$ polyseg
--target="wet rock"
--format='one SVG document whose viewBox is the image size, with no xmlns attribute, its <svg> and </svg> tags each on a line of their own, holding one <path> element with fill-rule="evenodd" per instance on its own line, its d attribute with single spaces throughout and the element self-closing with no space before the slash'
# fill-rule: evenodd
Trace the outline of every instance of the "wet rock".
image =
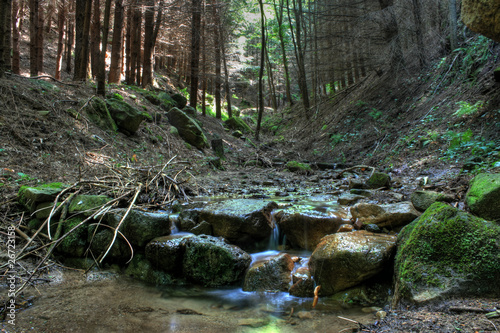
<svg viewBox="0 0 500 333">
<path fill-rule="evenodd" d="M 389 188 L 391 184 L 391 179 L 389 175 L 384 173 L 378 172 L 374 172 L 369 178 L 366 182 L 367 187 L 375 189 L 380 188 Z"/>
<path fill-rule="evenodd" d="M 31 212 L 33 212 L 38 204 L 46 202 L 53 202 L 58 194 L 67 186 L 61 183 L 50 183 L 48 184 L 44 184 L 36 187 L 22 186 L 21 187 L 18 192 L 18 202 Z"/>
<path fill-rule="evenodd" d="M 354 188 L 350 190 L 350 193 L 354 195 L 359 195 L 365 197 L 371 197 L 373 193 L 373 190 L 364 189 L 360 188 Z"/>
<path fill-rule="evenodd" d="M 376 233 L 381 233 L 382 231 L 378 225 L 376 224 L 366 224 L 364 229 L 369 232 Z"/>
<path fill-rule="evenodd" d="M 302 211 L 298 208 L 293 207 L 278 212 L 274 215 L 280 231 L 286 236 L 287 242 L 292 248 L 310 250 L 314 249 L 324 236 L 335 233 L 341 225 L 346 223 L 342 218 L 315 211 Z"/>
<path fill-rule="evenodd" d="M 372 304 L 372 300 L 369 296 L 368 290 L 365 285 L 362 285 L 344 290 L 337 292 L 331 296 L 331 300 L 335 301 L 343 306 L 362 305 L 367 306 Z M 372 307 L 368 308 L 364 307 L 362 311 L 364 312 L 368 311 L 368 313 L 373 311 Z"/>
<path fill-rule="evenodd" d="M 208 235 L 213 235 L 212 226 L 211 224 L 205 221 L 202 221 L 202 222 L 198 224 L 191 229 L 191 232 L 196 235 L 199 235 L 203 234 Z"/>
<path fill-rule="evenodd" d="M 300 267 L 293 273 L 292 278 L 292 285 L 289 290 L 290 295 L 298 297 L 314 297 L 314 290 L 315 286 L 310 271 L 308 267 Z"/>
<path fill-rule="evenodd" d="M 226 238 L 230 243 L 235 244 L 243 248 L 248 248 L 255 247 L 256 243 L 267 240 L 270 236 L 274 226 L 271 220 L 271 211 L 279 206 L 276 203 L 253 199 L 235 199 L 214 203 L 206 206 L 200 209 L 186 210 L 179 215 L 182 230 L 191 232 L 194 227 L 203 221 L 211 224 L 213 236 Z"/>
<path fill-rule="evenodd" d="M 254 328 L 260 328 L 269 324 L 270 320 L 268 317 L 263 317 L 265 318 L 247 318 L 241 319 L 238 321 L 238 325 L 241 326 L 248 326 Z"/>
<path fill-rule="evenodd" d="M 410 202 L 401 202 L 392 204 L 380 205 L 365 203 L 359 203 L 349 209 L 353 218 L 356 219 L 364 224 L 376 224 L 380 227 L 389 227 L 393 228 L 405 225 L 411 222 L 420 215 Z"/>
<path fill-rule="evenodd" d="M 351 224 L 342 224 L 339 228 L 337 232 L 349 232 L 354 231 L 354 226 Z"/>
<path fill-rule="evenodd" d="M 171 125 L 177 128 L 179 134 L 183 139 L 183 140 L 199 149 L 209 147 L 208 141 L 203 131 L 196 121 L 194 120 L 185 113 L 177 108 L 172 108 L 167 114 L 167 116 Z"/>
<path fill-rule="evenodd" d="M 156 238 L 147 244 L 145 250 L 145 257 L 152 263 L 154 267 L 166 272 L 178 275 L 182 274 L 182 263 L 184 252 L 184 245 L 185 239 L 193 235 L 171 235 Z"/>
<path fill-rule="evenodd" d="M 294 268 L 294 264 L 289 254 L 282 253 L 272 258 L 261 262 L 254 263 L 250 268 L 246 274 L 243 287 L 243 291 L 288 291 L 291 278 L 291 272 Z"/>
<path fill-rule="evenodd" d="M 355 194 L 347 193 L 343 193 L 338 199 L 338 203 L 342 205 L 346 205 L 348 206 L 352 205 L 365 198 L 365 196 Z"/>
<path fill-rule="evenodd" d="M 412 193 L 410 197 L 411 202 L 416 209 L 420 211 L 424 211 L 428 208 L 435 202 L 452 202 L 452 197 L 445 195 L 445 194 L 433 191 L 427 191 L 419 190 Z"/>
<path fill-rule="evenodd" d="M 420 303 L 450 296 L 477 296 L 486 295 L 490 297 L 500 296 L 500 246 L 498 241 L 500 237 L 500 226 L 477 217 L 443 203 L 437 202 L 432 205 L 415 221 L 402 229 L 398 237 L 398 247 L 395 264 L 395 289 L 394 304 L 400 301 L 409 301 L 415 303 Z"/>
<path fill-rule="evenodd" d="M 351 178 L 349 181 L 349 189 L 364 189 L 368 188 L 368 187 L 363 179 L 355 178 Z"/>
<path fill-rule="evenodd" d="M 185 239 L 185 250 L 183 260 L 183 270 L 185 278 L 195 283 L 199 283 L 211 287 L 220 286 L 230 284 L 242 279 L 251 262 L 251 256 L 236 246 L 225 243 L 224 241 L 213 236 L 202 235 Z"/>
<path fill-rule="evenodd" d="M 376 234 L 365 231 L 358 231 L 350 233 L 340 233 L 327 236 L 323 238 L 314 251 L 309 262 L 309 266 L 312 274 L 317 284 L 322 286 L 321 291 L 322 295 L 331 295 L 337 292 L 356 285 L 382 271 L 387 264 L 395 247 L 396 236 L 392 236 L 383 234 Z"/>
<path fill-rule="evenodd" d="M 146 212 L 135 210 L 131 210 L 122 224 L 119 229 L 131 244 L 141 247 L 145 246 L 153 238 L 170 234 L 171 226 L 171 222 L 167 213 L 158 213 Z M 107 220 L 110 226 L 114 227 L 118 226 L 119 223 L 126 211 L 126 209 L 117 209 L 112 212 L 107 214 Z"/>
<path fill-rule="evenodd" d="M 484 174 L 479 174 L 471 181 L 469 190 L 466 196 L 466 202 L 472 213 L 486 219 L 500 221 L 500 174 L 490 174 L 482 173 Z"/>
</svg>

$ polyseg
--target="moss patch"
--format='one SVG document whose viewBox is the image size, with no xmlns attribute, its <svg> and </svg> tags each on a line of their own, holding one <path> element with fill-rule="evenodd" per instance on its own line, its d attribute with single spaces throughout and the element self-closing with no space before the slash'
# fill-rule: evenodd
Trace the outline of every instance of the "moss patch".
<svg viewBox="0 0 500 333">
<path fill-rule="evenodd" d="M 296 172 L 306 174 L 312 172 L 312 170 L 309 164 L 303 163 L 301 163 L 297 161 L 289 161 L 286 165 L 286 167 L 289 171 L 294 172 Z"/>
</svg>

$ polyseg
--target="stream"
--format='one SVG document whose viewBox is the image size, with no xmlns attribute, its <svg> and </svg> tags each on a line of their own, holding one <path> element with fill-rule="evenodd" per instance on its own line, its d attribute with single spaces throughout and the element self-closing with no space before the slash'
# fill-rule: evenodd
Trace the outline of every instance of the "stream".
<svg viewBox="0 0 500 333">
<path fill-rule="evenodd" d="M 24 304 L 17 312 L 15 326 L 1 321 L 2 332 L 202 332 L 351 332 L 360 326 L 353 321 L 368 325 L 376 321 L 375 313 L 379 308 L 347 304 L 331 297 L 321 297 L 313 309 L 313 298 L 295 297 L 286 292 L 243 292 L 241 286 L 222 287 L 215 289 L 195 285 L 175 286 L 152 286 L 123 275 L 119 271 L 118 267 L 105 271 L 94 271 L 84 276 L 80 270 L 53 268 L 48 275 L 52 282 L 39 284 L 35 287 L 26 288 L 16 302 Z M 282 251 L 284 240 L 276 227 L 272 233 L 267 251 L 251 253 L 252 263 L 286 252 L 297 259 L 294 270 L 307 264 L 311 251 Z M 341 209 L 332 195 L 287 200 L 272 198 L 281 207 L 297 205 L 306 210 L 315 210 L 330 214 Z M 207 202 L 207 198 L 198 198 L 199 201 Z M 173 233 L 179 232 L 174 228 Z"/>
</svg>

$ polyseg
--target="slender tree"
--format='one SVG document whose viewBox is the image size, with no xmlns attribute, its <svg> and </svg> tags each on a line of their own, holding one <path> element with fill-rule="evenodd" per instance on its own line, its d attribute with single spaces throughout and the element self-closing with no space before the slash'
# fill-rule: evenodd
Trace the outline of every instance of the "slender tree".
<svg viewBox="0 0 500 333">
<path fill-rule="evenodd" d="M 0 0 L 0 34 L 1 32 L 0 39 L 0 78 L 3 77 L 5 72 L 6 68 L 4 53 L 8 52 L 8 46 L 6 43 L 6 39 L 4 36 L 4 32 L 6 31 L 7 19 L 8 11 L 7 13 L 7 8 L 9 0 Z"/>
<path fill-rule="evenodd" d="M 100 0 L 93 0 L 93 9 L 91 26 L 90 35 L 90 64 L 91 69 L 92 77 L 97 77 L 99 70 L 100 53 L 101 35 L 101 20 Z"/>
<path fill-rule="evenodd" d="M 215 83 L 214 92 L 215 98 L 216 116 L 217 120 L 222 118 L 221 107 L 221 50 L 220 29 L 220 25 L 219 12 L 217 7 L 217 3 L 214 1 L 213 11 L 214 19 L 214 36 L 215 58 Z"/>
<path fill-rule="evenodd" d="M 258 142 L 260 132 L 263 114 L 264 108 L 263 83 L 263 78 L 265 62 L 265 56 L 266 34 L 265 17 L 263 4 L 263 0 L 259 0 L 260 15 L 261 27 L 261 41 L 260 60 L 260 64 L 258 82 L 258 117 L 256 130 L 255 134 L 255 138 Z"/>
<path fill-rule="evenodd" d="M 102 37 L 103 35 L 102 42 L 101 51 L 100 55 L 98 72 L 97 89 L 97 95 L 105 96 L 106 91 L 105 84 L 105 62 L 109 29 L 109 25 L 111 6 L 111 0 L 106 0 L 105 4 L 104 21 L 103 20 Z"/>
<path fill-rule="evenodd" d="M 57 50 L 56 61 L 55 78 L 59 80 L 61 79 L 61 71 L 62 61 L 64 42 L 64 29 L 66 14 L 66 6 L 64 2 L 61 2 L 58 7 L 58 25 L 57 23 L 58 31 L 58 39 Z"/>
<path fill-rule="evenodd" d="M 5 8 L 3 12 L 5 17 L 4 28 L 2 32 L 4 40 L 4 50 L 3 54 L 4 68 L 7 70 L 11 70 L 12 66 L 11 53 L 11 45 L 12 39 L 11 35 L 12 31 L 12 5 L 11 1 L 6 1 Z"/>
<path fill-rule="evenodd" d="M 71 62 L 72 64 L 72 49 L 75 35 L 74 26 L 74 19 L 73 19 L 69 19 L 67 20 L 66 29 L 66 42 L 65 53 L 64 57 L 66 61 L 66 67 L 65 69 L 67 73 L 71 73 L 72 69 Z M 68 12 L 72 12 L 71 13 L 73 17 L 74 18 L 74 9 L 75 11 L 74 1 L 70 1 L 68 5 Z"/>
<path fill-rule="evenodd" d="M 457 33 L 457 15 L 456 0 L 449 0 L 448 5 L 449 3 L 449 13 L 450 35 L 450 46 L 452 51 L 458 48 Z"/>
<path fill-rule="evenodd" d="M 91 9 L 92 0 L 76 0 L 75 19 L 76 32 L 75 35 L 75 54 L 74 77 L 74 81 L 85 81 L 87 78 L 89 51 L 89 41 Z"/>
<path fill-rule="evenodd" d="M 38 51 L 36 38 L 38 37 L 39 11 L 39 0 L 30 0 L 29 4 L 30 10 L 29 18 L 30 28 L 30 44 L 29 42 L 30 50 L 30 76 L 38 76 L 39 71 L 37 59 L 38 59 L 37 53 Z"/>
<path fill-rule="evenodd" d="M 192 107 L 196 108 L 198 92 L 199 74 L 200 47 L 201 41 L 201 10 L 202 0 L 192 0 L 192 18 L 191 41 L 191 59 L 190 63 L 191 67 L 190 80 L 190 100 L 189 102 Z"/>
<path fill-rule="evenodd" d="M 20 50 L 19 46 L 20 34 L 20 28 L 22 8 L 24 3 L 22 0 L 20 5 L 19 0 L 14 0 L 12 3 L 12 50 L 13 48 L 12 57 L 12 72 L 16 74 L 20 74 Z"/>
<path fill-rule="evenodd" d="M 121 67 L 122 37 L 123 27 L 124 11 L 123 0 L 115 0 L 114 24 L 113 25 L 112 49 L 111 54 L 111 62 L 109 72 L 108 83 L 119 83 L 120 79 Z"/>
<path fill-rule="evenodd" d="M 158 7 L 156 19 L 155 23 L 155 0 L 148 0 L 148 4 L 146 8 L 145 15 L 145 31 L 144 46 L 143 69 L 142 86 L 146 87 L 149 85 L 153 84 L 153 72 L 152 59 L 154 55 L 154 50 L 158 33 L 159 31 L 162 19 L 163 4 L 161 1 Z"/>
</svg>

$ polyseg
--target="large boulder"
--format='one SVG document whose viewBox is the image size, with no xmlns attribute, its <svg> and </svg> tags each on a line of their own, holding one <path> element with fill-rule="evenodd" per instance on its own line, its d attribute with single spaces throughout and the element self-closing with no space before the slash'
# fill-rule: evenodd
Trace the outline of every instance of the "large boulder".
<svg viewBox="0 0 500 333">
<path fill-rule="evenodd" d="M 419 303 L 434 300 L 445 296 L 484 295 L 491 297 L 500 296 L 500 226 L 477 217 L 443 203 L 437 202 L 430 207 L 416 220 L 402 229 L 398 237 L 398 246 L 395 264 L 395 292 L 394 303 L 401 301 L 407 301 Z"/>
<path fill-rule="evenodd" d="M 108 202 L 112 200 L 111 198 L 105 195 L 77 195 L 72 199 L 68 208 L 68 213 L 83 212 L 85 216 L 90 216 L 97 209 L 104 205 Z"/>
<path fill-rule="evenodd" d="M 246 249 L 249 248 L 258 247 L 259 242 L 268 240 L 274 227 L 271 217 L 271 211 L 279 206 L 276 203 L 253 199 L 233 199 L 211 204 L 199 209 L 186 210 L 179 215 L 179 221 L 182 229 L 186 231 L 191 231 L 204 221 L 211 225 L 213 236 L 222 237 L 226 239 L 231 243 Z"/>
<path fill-rule="evenodd" d="M 144 114 L 129 104 L 124 101 L 117 98 L 111 98 L 106 100 L 106 104 L 110 114 L 113 119 L 118 127 L 118 129 L 129 135 L 134 134 L 138 129 L 140 125 L 145 118 Z"/>
<path fill-rule="evenodd" d="M 378 172 L 374 172 L 369 178 L 366 182 L 366 185 L 370 188 L 386 188 L 390 187 L 391 181 L 391 179 L 389 175 L 385 173 Z"/>
<path fill-rule="evenodd" d="M 194 146 L 199 149 L 202 149 L 209 146 L 208 141 L 203 131 L 196 121 L 190 117 L 185 113 L 179 109 L 174 107 L 167 114 L 168 119 L 171 125 L 175 127 L 178 131 L 180 136 L 188 143 Z"/>
<path fill-rule="evenodd" d="M 409 201 L 391 204 L 379 205 L 367 203 L 360 203 L 353 206 L 349 209 L 353 218 L 364 224 L 376 224 L 380 227 L 387 227 L 394 228 L 406 225 L 411 222 L 420 215 Z"/>
<path fill-rule="evenodd" d="M 85 109 L 85 113 L 90 120 L 99 127 L 106 130 L 114 132 L 118 131 L 118 126 L 111 115 L 105 101 L 98 97 L 92 100 Z"/>
<path fill-rule="evenodd" d="M 411 193 L 410 199 L 413 205 L 416 209 L 420 211 L 424 211 L 428 208 L 435 202 L 451 202 L 453 198 L 446 194 L 433 191 L 427 191 L 419 190 Z"/>
<path fill-rule="evenodd" d="M 243 133 L 251 133 L 253 132 L 251 128 L 249 126 L 242 118 L 238 117 L 232 117 L 227 119 L 224 123 L 224 125 L 228 128 L 233 130 L 237 130 Z"/>
<path fill-rule="evenodd" d="M 388 263 L 395 248 L 396 240 L 396 236 L 381 234 L 376 234 L 365 231 L 358 231 L 356 232 L 335 234 L 324 237 L 318 245 L 312 254 L 309 263 L 309 267 L 317 285 L 321 285 L 321 295 L 331 295 L 337 292 L 356 285 L 364 281 L 382 271 Z"/>
<path fill-rule="evenodd" d="M 342 218 L 317 211 L 302 211 L 295 208 L 290 208 L 277 212 L 275 215 L 276 222 L 281 233 L 286 236 L 287 244 L 296 249 L 300 249 L 313 250 L 324 236 L 331 234 L 336 233 L 341 225 L 346 223 Z"/>
<path fill-rule="evenodd" d="M 170 235 L 168 236 L 159 237 L 154 239 L 146 245 L 145 252 L 146 259 L 147 259 L 152 263 L 154 267 L 166 272 L 178 275 L 182 274 L 182 263 L 184 252 L 184 247 L 185 239 L 193 235 Z"/>
<path fill-rule="evenodd" d="M 484 174 L 479 174 L 471 181 L 469 190 L 466 196 L 466 202 L 472 213 L 476 214 L 480 217 L 491 220 L 496 220 L 500 221 L 500 174 L 490 174 L 482 173 Z"/>
<path fill-rule="evenodd" d="M 141 247 L 143 247 L 155 237 L 169 235 L 171 230 L 171 222 L 167 213 L 154 213 L 135 210 L 131 210 L 123 222 L 119 229 L 131 244 Z M 111 227 L 116 227 L 126 212 L 126 209 L 117 209 L 107 214 L 107 218 L 108 222 Z"/>
<path fill-rule="evenodd" d="M 142 254 L 136 254 L 125 270 L 125 274 L 134 278 L 145 282 L 150 284 L 157 285 L 170 285 L 176 282 L 172 276 L 163 271 L 154 268 L 150 261 L 145 258 Z"/>
<path fill-rule="evenodd" d="M 185 250 L 183 258 L 183 272 L 185 278 L 195 283 L 199 283 L 205 286 L 213 287 L 231 284 L 242 279 L 251 262 L 251 256 L 236 246 L 228 244 L 222 240 L 212 236 L 202 235 L 185 239 Z"/>
<path fill-rule="evenodd" d="M 500 43 L 500 0 L 463 0 L 462 3 L 461 14 L 461 18 L 467 27 L 474 31 L 492 39 Z"/>
<path fill-rule="evenodd" d="M 267 260 L 257 262 L 252 265 L 246 274 L 243 286 L 243 291 L 288 291 L 291 280 L 291 273 L 294 267 L 294 264 L 289 254 L 281 253 Z"/>
</svg>

